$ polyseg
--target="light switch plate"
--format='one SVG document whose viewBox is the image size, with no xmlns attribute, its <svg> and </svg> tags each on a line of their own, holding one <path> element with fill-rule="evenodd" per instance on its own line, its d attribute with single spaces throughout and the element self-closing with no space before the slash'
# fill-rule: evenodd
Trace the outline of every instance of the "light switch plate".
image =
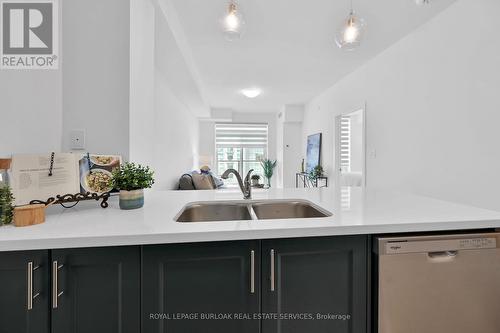
<svg viewBox="0 0 500 333">
<path fill-rule="evenodd" d="M 71 144 L 71 149 L 76 150 L 84 150 L 85 148 L 85 130 L 83 129 L 75 129 L 70 132 Z"/>
</svg>

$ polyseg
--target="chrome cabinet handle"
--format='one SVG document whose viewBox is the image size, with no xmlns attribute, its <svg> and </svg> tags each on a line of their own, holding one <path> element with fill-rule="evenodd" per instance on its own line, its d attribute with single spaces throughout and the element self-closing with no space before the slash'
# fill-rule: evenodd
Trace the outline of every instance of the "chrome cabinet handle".
<svg viewBox="0 0 500 333">
<path fill-rule="evenodd" d="M 251 250 L 250 257 L 251 262 L 250 283 L 250 293 L 253 294 L 255 293 L 255 251 L 253 250 Z"/>
<path fill-rule="evenodd" d="M 53 309 L 57 309 L 58 307 L 58 298 L 64 293 L 63 291 L 59 292 L 58 289 L 58 271 L 65 265 L 60 265 L 59 266 L 58 261 L 53 261 L 52 266 L 52 305 Z"/>
<path fill-rule="evenodd" d="M 271 286 L 270 288 L 273 293 L 275 290 L 275 251 L 276 250 L 272 249 L 270 251 L 270 270 L 271 268 L 270 279 Z"/>
<path fill-rule="evenodd" d="M 32 310 L 33 306 L 33 262 L 29 261 L 27 265 L 27 311 Z"/>
<path fill-rule="evenodd" d="M 33 262 L 31 261 L 27 263 L 27 309 L 28 311 L 33 309 L 33 300 L 40 295 L 38 294 L 40 293 L 33 294 L 33 272 L 39 268 L 39 266 L 34 266 Z"/>
</svg>

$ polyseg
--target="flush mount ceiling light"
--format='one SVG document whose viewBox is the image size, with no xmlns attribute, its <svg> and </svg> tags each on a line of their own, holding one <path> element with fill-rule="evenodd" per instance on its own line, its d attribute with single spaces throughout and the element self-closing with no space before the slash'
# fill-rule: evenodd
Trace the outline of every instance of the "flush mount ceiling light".
<svg viewBox="0 0 500 333">
<path fill-rule="evenodd" d="M 221 20 L 222 30 L 226 39 L 229 41 L 234 41 L 240 39 L 242 34 L 245 23 L 243 16 L 241 12 L 240 8 L 235 0 L 231 0 L 229 3 L 225 14 Z"/>
<path fill-rule="evenodd" d="M 259 88 L 250 88 L 246 89 L 243 89 L 240 91 L 242 95 L 243 95 L 248 98 L 255 98 L 259 96 L 262 92 Z"/>
<path fill-rule="evenodd" d="M 360 46 L 362 38 L 364 34 L 365 27 L 365 23 L 363 19 L 355 15 L 352 4 L 352 0 L 351 1 L 351 8 L 349 16 L 342 22 L 342 24 L 337 31 L 335 38 L 336 43 L 338 47 L 344 50 L 353 50 Z"/>
</svg>

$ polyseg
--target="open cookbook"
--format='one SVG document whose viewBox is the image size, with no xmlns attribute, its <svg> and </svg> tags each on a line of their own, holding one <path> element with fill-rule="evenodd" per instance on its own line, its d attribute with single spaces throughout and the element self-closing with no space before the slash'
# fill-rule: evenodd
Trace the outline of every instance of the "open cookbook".
<svg viewBox="0 0 500 333">
<path fill-rule="evenodd" d="M 32 200 L 46 200 L 57 195 L 84 193 L 88 192 L 101 194 L 108 192 L 116 192 L 110 184 L 113 169 L 120 167 L 122 157 L 113 155 L 80 154 L 72 153 L 48 153 L 46 154 L 27 154 L 13 155 L 10 173 L 11 185 L 15 200 L 15 205 L 27 204 Z"/>
</svg>

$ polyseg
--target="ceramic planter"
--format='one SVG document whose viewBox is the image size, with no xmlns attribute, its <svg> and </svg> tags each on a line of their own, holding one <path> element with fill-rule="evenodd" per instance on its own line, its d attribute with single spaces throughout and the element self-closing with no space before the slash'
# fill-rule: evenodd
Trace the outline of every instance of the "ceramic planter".
<svg viewBox="0 0 500 333">
<path fill-rule="evenodd" d="M 119 199 L 119 205 L 121 209 L 126 210 L 137 209 L 143 207 L 144 203 L 144 192 L 143 188 L 138 190 L 134 190 L 130 191 L 120 190 Z"/>
</svg>

